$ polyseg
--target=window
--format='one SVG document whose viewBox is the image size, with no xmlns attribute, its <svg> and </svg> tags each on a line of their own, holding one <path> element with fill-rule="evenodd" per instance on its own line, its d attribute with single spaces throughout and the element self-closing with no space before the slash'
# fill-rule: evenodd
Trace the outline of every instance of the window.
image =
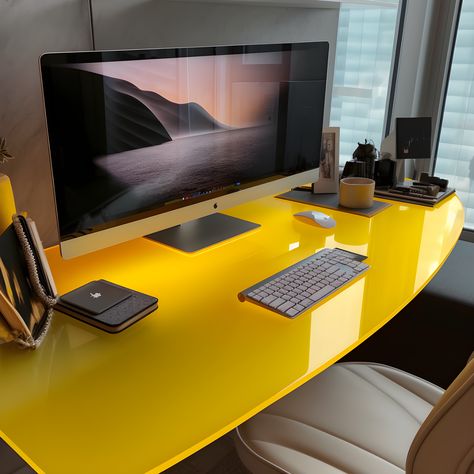
<svg viewBox="0 0 474 474">
<path fill-rule="evenodd" d="M 466 212 L 465 221 L 465 227 L 474 231 L 474 0 L 464 0 L 462 3 L 446 98 L 438 147 L 435 170 L 437 176 L 449 179 L 450 185 L 455 188 L 465 207 Z"/>
<path fill-rule="evenodd" d="M 341 5 L 337 42 L 334 81 L 330 121 L 331 126 L 340 127 L 340 165 L 351 159 L 358 142 L 368 139 L 372 140 L 379 150 L 383 135 L 387 96 L 391 68 L 399 0 L 377 1 L 377 6 Z"/>
</svg>

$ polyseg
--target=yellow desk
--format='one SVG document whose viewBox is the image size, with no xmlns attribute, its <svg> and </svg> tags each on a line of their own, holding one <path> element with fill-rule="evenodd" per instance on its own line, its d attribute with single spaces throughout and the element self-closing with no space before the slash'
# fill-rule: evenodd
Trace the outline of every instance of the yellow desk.
<svg viewBox="0 0 474 474">
<path fill-rule="evenodd" d="M 102 278 L 160 297 L 158 310 L 122 333 L 112 336 L 58 313 L 43 346 L 37 352 L 25 352 L 11 346 L 0 347 L 0 429 L 46 473 L 126 473 L 159 472 L 205 446 L 331 365 L 386 323 L 426 285 L 450 253 L 463 227 L 463 208 L 458 198 L 453 196 L 434 209 L 398 203 L 371 218 L 325 210 L 337 220 L 336 228 L 325 230 L 297 220 L 292 215 L 310 206 L 268 197 L 231 210 L 227 213 L 260 223 L 262 228 L 196 255 L 186 255 L 143 238 L 70 261 L 61 260 L 57 247 L 47 252 L 60 293 L 64 293 L 91 280 Z M 251 304 L 237 301 L 237 292 L 325 247 L 337 247 L 368 255 L 368 262 L 372 267 L 365 276 L 312 311 L 290 320 Z"/>
</svg>

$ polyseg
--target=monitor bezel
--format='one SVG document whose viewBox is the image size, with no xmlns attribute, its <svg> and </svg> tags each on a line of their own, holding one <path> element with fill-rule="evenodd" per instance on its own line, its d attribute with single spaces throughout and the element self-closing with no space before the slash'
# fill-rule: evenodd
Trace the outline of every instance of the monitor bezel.
<svg viewBox="0 0 474 474">
<path fill-rule="evenodd" d="M 327 89 L 329 57 L 329 43 L 325 41 L 305 42 L 238 45 L 202 46 L 111 50 L 60 52 L 45 52 L 40 58 L 42 94 L 47 131 L 49 160 L 55 206 L 56 223 L 59 240 L 60 251 L 63 258 L 69 259 L 106 248 L 202 217 L 231 208 L 240 204 L 274 194 L 280 193 L 298 185 L 315 182 L 319 176 L 319 168 L 315 168 L 288 176 L 277 177 L 261 184 L 250 185 L 232 193 L 214 197 L 179 208 L 162 211 L 150 216 L 141 217 L 137 214 L 137 220 L 130 219 L 126 222 L 72 238 L 63 239 L 61 235 L 50 144 L 45 94 L 45 69 L 51 66 L 62 64 L 72 64 L 88 62 L 102 62 L 183 57 L 192 57 L 223 54 L 242 54 L 242 49 L 252 53 L 289 51 L 297 47 L 314 47 L 325 48 L 326 73 L 325 78 Z M 326 106 L 327 102 L 325 97 L 323 110 Z"/>
</svg>

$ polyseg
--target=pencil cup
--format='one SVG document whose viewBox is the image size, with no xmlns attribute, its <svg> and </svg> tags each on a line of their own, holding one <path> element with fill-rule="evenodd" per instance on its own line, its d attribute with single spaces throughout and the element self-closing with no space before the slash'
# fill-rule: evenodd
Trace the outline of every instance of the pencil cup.
<svg viewBox="0 0 474 474">
<path fill-rule="evenodd" d="M 340 182 L 339 197 L 339 204 L 344 207 L 358 209 L 366 209 L 373 206 L 373 201 L 375 185 L 375 181 L 371 179 L 367 178 L 348 177 L 343 179 Z"/>
</svg>

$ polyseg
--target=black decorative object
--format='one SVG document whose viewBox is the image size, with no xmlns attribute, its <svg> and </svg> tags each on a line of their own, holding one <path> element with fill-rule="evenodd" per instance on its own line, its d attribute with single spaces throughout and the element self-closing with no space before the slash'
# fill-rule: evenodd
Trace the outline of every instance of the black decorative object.
<svg viewBox="0 0 474 474">
<path fill-rule="evenodd" d="M 376 188 L 390 188 L 396 184 L 396 162 L 390 159 L 383 159 L 375 162 L 374 179 L 376 183 Z"/>
<path fill-rule="evenodd" d="M 446 179 L 439 178 L 434 176 L 429 176 L 428 173 L 422 173 L 418 182 L 430 184 L 437 185 L 439 186 L 441 191 L 446 191 L 449 181 Z"/>
<path fill-rule="evenodd" d="M 397 159 L 429 159 L 431 156 L 431 117 L 418 117 L 414 118 L 396 118 L 396 155 Z"/>
<path fill-rule="evenodd" d="M 342 172 L 341 179 L 348 177 L 367 177 L 367 166 L 366 162 L 362 161 L 347 161 Z"/>
<path fill-rule="evenodd" d="M 353 153 L 353 158 L 357 161 L 361 161 L 366 163 L 366 175 L 363 177 L 372 178 L 374 177 L 375 160 L 378 158 L 378 152 L 373 143 L 374 142 L 368 142 L 366 138 L 365 143 L 358 143 L 358 146 Z"/>
</svg>

